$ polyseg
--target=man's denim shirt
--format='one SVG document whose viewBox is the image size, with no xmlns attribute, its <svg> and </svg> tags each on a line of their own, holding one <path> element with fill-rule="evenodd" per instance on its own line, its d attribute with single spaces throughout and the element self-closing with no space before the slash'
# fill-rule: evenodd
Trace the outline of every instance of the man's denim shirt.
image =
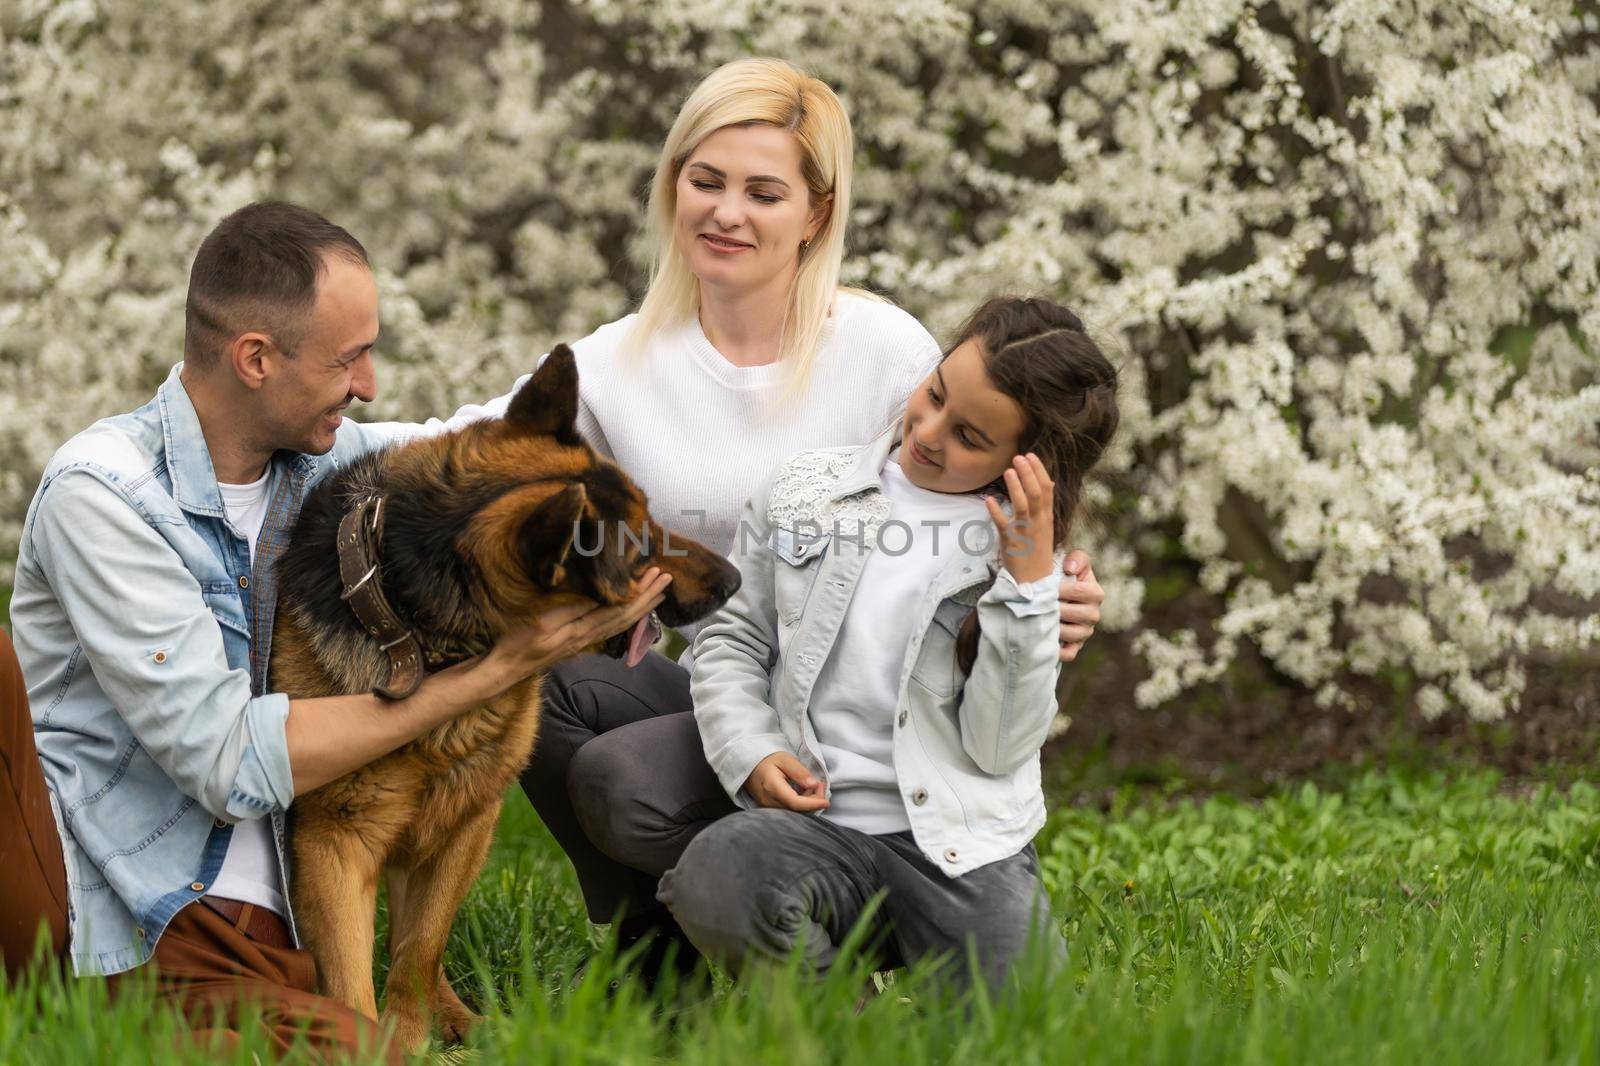
<svg viewBox="0 0 1600 1066">
<path fill-rule="evenodd" d="M 150 402 L 133 412 L 99 421 L 64 445 L 48 465 L 24 523 L 11 612 L 40 756 L 64 846 L 73 965 L 78 974 L 117 973 L 145 963 L 167 924 L 181 908 L 203 895 L 221 868 L 235 821 L 270 816 L 282 868 L 287 873 L 283 814 L 294 796 L 285 732 L 289 700 L 265 690 L 276 591 L 275 568 L 307 490 L 324 476 L 363 453 L 406 436 L 443 427 L 342 423 L 333 450 L 322 457 L 279 452 L 270 464 L 269 505 L 252 568 L 246 537 L 229 525 L 197 414 L 179 377 L 180 363 Z"/>
</svg>

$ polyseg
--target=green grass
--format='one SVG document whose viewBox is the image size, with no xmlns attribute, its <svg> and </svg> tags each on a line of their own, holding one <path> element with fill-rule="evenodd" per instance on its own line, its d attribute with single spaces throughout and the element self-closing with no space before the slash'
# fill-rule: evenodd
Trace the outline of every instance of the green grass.
<svg viewBox="0 0 1600 1066">
<path fill-rule="evenodd" d="M 1174 804 L 1128 793 L 1108 810 L 1057 810 L 1039 841 L 1043 868 L 1069 948 L 1069 965 L 1057 975 L 1031 974 L 1016 994 L 993 1001 L 946 1004 L 919 973 L 894 975 L 883 995 L 854 1010 L 865 976 L 859 969 L 816 982 L 789 968 L 737 987 L 722 982 L 713 996 L 674 1014 L 624 992 L 608 1002 L 597 980 L 569 989 L 567 976 L 598 940 L 584 921 L 571 874 L 521 797 L 512 797 L 492 859 L 459 918 L 447 965 L 463 993 L 488 1005 L 492 1021 L 473 1038 L 482 1062 L 703 1063 L 1139 1062 L 1314 1063 L 1593 1062 L 1600 1052 L 1595 1006 L 1600 988 L 1600 791 L 1587 785 L 1508 795 L 1490 773 L 1454 777 L 1359 776 L 1338 794 L 1297 786 L 1256 804 L 1222 798 Z M 233 1058 L 205 1050 L 173 1051 L 174 1021 L 135 995 L 107 1005 L 100 983 L 44 980 L 0 992 L 0 1062 L 248 1061 L 249 1043 Z"/>
</svg>

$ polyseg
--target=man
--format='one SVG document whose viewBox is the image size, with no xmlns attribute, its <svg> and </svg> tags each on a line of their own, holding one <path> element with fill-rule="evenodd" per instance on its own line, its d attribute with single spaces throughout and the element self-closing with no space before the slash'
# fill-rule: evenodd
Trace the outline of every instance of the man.
<svg viewBox="0 0 1600 1066">
<path fill-rule="evenodd" d="M 369 449 L 454 424 L 361 425 L 342 418 L 349 403 L 376 397 L 373 355 L 379 331 L 376 289 L 365 251 L 352 235 L 310 211 L 287 203 L 257 203 L 228 216 L 202 243 L 190 274 L 183 359 L 145 407 L 92 425 L 61 448 L 47 466 L 23 527 L 12 606 L 17 653 L 0 640 L 0 854 L 22 860 L 0 879 L 0 952 L 11 975 L 26 963 L 42 923 L 54 953 L 69 952 L 76 973 L 116 975 L 154 961 L 159 992 L 208 1025 L 219 1015 L 234 1030 L 244 1002 L 261 1006 L 274 1043 L 286 1049 L 299 1029 L 324 1050 L 354 1050 L 374 1034 L 354 1012 L 316 995 L 313 962 L 296 944 L 285 879 L 284 813 L 295 797 L 356 769 L 499 694 L 528 675 L 631 625 L 661 601 L 657 585 L 625 607 L 553 612 L 476 661 L 433 675 L 408 699 L 385 704 L 370 694 L 293 701 L 264 689 L 277 584 L 274 569 L 306 493 L 320 478 Z"/>
</svg>

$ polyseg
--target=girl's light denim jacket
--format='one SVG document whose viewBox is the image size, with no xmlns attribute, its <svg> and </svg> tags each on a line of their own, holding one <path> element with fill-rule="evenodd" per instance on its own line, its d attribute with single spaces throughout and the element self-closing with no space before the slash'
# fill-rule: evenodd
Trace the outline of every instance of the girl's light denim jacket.
<svg viewBox="0 0 1600 1066">
<path fill-rule="evenodd" d="M 919 850 L 951 877 L 1015 854 L 1029 842 L 1045 820 L 1038 754 L 1056 712 L 1060 567 L 1044 579 L 1019 586 L 1003 568 L 991 582 L 994 530 L 983 544 L 948 529 L 949 558 L 922 600 L 903 661 L 893 728 L 893 768 Z M 807 711 L 812 687 L 833 645 L 879 529 L 893 518 L 879 475 L 896 437 L 889 432 L 865 446 L 806 452 L 789 459 L 762 483 L 747 504 L 732 558 L 743 576 L 740 590 L 699 633 L 693 646 L 692 697 L 706 756 L 730 798 L 745 808 L 756 806 L 742 787 L 757 763 L 776 752 L 789 751 L 824 782 L 828 776 Z M 981 624 L 980 646 L 970 678 L 956 666 L 955 645 L 959 626 L 975 604 Z"/>
<path fill-rule="evenodd" d="M 295 795 L 285 735 L 289 699 L 266 691 L 271 625 L 276 597 L 275 567 L 307 490 L 329 472 L 375 447 L 456 424 L 342 424 L 331 453 L 316 456 L 279 452 L 270 463 L 269 505 L 252 566 L 245 536 L 229 525 L 197 414 L 179 377 L 180 363 L 145 407 L 95 423 L 63 446 L 48 464 L 25 519 L 10 610 L 33 717 L 35 739 L 62 841 L 66 866 L 71 957 L 76 973 L 109 975 L 144 963 L 175 913 L 204 894 L 220 869 L 237 820 L 270 817 L 282 869 L 287 872 L 283 815 Z"/>
</svg>

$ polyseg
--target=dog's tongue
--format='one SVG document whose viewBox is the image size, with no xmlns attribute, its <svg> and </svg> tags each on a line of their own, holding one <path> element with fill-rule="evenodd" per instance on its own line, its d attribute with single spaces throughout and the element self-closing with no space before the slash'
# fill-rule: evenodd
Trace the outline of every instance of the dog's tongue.
<svg viewBox="0 0 1600 1066">
<path fill-rule="evenodd" d="M 629 668 L 636 666 L 644 657 L 650 648 L 662 634 L 653 613 L 640 619 L 630 632 L 629 643 L 625 661 Z"/>
</svg>

